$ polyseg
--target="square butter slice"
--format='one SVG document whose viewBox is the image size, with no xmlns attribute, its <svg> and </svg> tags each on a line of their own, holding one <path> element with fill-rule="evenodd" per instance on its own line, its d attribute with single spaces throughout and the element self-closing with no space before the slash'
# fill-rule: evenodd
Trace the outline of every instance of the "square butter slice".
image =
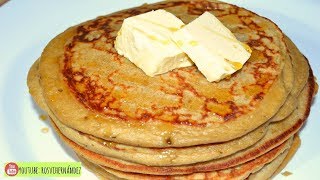
<svg viewBox="0 0 320 180">
<path fill-rule="evenodd" d="M 164 10 L 156 10 L 125 19 L 119 32 L 115 42 L 115 47 L 118 53 L 124 56 L 141 69 L 150 77 L 167 72 L 176 68 L 185 67 L 189 66 L 193 64 L 185 53 L 175 44 L 171 38 L 173 32 L 174 32 L 181 28 L 184 24 L 183 22 L 172 14 Z"/>
<path fill-rule="evenodd" d="M 242 68 L 243 64 L 248 60 L 251 54 L 251 50 L 249 46 L 237 40 L 230 30 L 223 25 L 215 16 L 208 12 L 206 12 L 193 21 L 179 30 L 173 33 L 172 38 L 181 49 L 188 55 L 208 81 L 218 81 L 227 76 Z"/>
</svg>

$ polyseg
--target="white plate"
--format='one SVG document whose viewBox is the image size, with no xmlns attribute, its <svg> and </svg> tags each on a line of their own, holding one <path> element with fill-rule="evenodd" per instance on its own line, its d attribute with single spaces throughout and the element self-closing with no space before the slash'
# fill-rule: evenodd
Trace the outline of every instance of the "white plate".
<svg viewBox="0 0 320 180">
<path fill-rule="evenodd" d="M 26 80 L 27 73 L 31 65 L 40 55 L 46 44 L 54 37 L 68 27 L 90 19 L 122 9 L 139 5 L 145 2 L 155 2 L 156 0 L 147 1 L 143 0 L 112 1 L 108 0 L 93 0 L 89 1 L 81 0 L 56 1 L 44 0 L 33 0 L 25 1 L 11 0 L 0 8 L 0 178 L 4 176 L 2 164 L 9 161 L 76 161 L 75 157 L 71 150 L 62 144 L 53 131 L 47 121 L 41 121 L 38 116 L 43 114 L 36 106 L 29 95 Z M 315 0 L 300 1 L 296 0 L 289 0 L 247 1 L 237 0 L 233 3 L 254 11 L 276 22 L 283 31 L 290 37 L 309 60 L 316 76 L 320 78 L 320 30 L 319 17 L 320 2 Z M 302 145 L 286 169 L 294 174 L 286 178 L 279 174 L 276 179 L 320 179 L 318 168 L 320 164 L 320 146 L 318 139 L 320 135 L 319 107 L 320 103 L 317 97 L 313 103 L 310 116 L 306 125 L 301 132 Z M 95 178 L 93 174 L 83 169 L 82 179 Z M 42 133 L 40 128 L 49 127 L 49 133 Z"/>
</svg>

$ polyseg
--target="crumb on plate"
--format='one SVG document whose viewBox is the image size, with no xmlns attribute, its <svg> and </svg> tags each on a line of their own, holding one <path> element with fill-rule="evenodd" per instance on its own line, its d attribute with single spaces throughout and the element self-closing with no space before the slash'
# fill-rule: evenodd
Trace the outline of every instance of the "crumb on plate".
<svg viewBox="0 0 320 180">
<path fill-rule="evenodd" d="M 286 172 L 280 173 L 284 176 L 288 176 L 292 175 L 292 173 L 288 171 L 284 171 Z"/>
<path fill-rule="evenodd" d="M 46 128 L 42 128 L 41 131 L 43 133 L 48 133 L 49 132 L 49 128 L 45 127 Z"/>
<path fill-rule="evenodd" d="M 45 115 L 43 114 L 39 116 L 40 119 L 44 121 L 47 120 L 47 115 Z"/>
</svg>

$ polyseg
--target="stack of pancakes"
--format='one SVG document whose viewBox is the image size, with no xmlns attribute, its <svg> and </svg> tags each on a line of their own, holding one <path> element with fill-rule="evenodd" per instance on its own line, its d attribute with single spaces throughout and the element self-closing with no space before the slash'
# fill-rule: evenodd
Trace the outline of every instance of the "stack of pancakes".
<svg viewBox="0 0 320 180">
<path fill-rule="evenodd" d="M 285 165 L 299 144 L 299 140 L 296 134 L 305 122 L 310 110 L 311 101 L 315 93 L 315 80 L 307 60 L 273 22 L 252 12 L 236 6 L 216 1 L 166 1 L 125 10 L 95 19 L 70 28 L 52 40 L 31 68 L 28 77 L 28 84 L 31 94 L 38 105 L 49 114 L 55 129 L 63 141 L 73 149 L 83 163 L 100 177 L 111 179 L 224 179 L 269 178 Z M 177 69 L 155 77 L 150 77 L 125 58 L 117 54 L 113 43 L 124 18 L 158 9 L 164 9 L 174 14 L 187 24 L 206 11 L 213 13 L 227 27 L 232 31 L 239 40 L 248 44 L 254 52 L 244 67 L 229 78 L 213 83 L 208 82 L 195 66 Z"/>
</svg>

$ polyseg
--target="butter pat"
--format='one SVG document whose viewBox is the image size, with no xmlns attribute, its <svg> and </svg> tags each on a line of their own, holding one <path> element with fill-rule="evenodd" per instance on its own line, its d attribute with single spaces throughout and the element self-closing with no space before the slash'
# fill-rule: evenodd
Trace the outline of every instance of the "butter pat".
<svg viewBox="0 0 320 180">
<path fill-rule="evenodd" d="M 176 68 L 185 67 L 189 66 L 193 64 L 185 53 L 175 44 L 171 38 L 173 33 L 181 28 L 184 24 L 183 22 L 172 14 L 164 10 L 156 10 L 125 19 L 119 32 L 115 42 L 115 47 L 118 53 L 124 56 L 141 69 L 149 76 L 153 76 L 167 72 Z"/>
<path fill-rule="evenodd" d="M 237 40 L 233 33 L 220 22 L 215 16 L 208 12 L 206 12 L 193 21 L 179 30 L 173 33 L 172 38 L 181 49 L 188 55 L 208 81 L 218 81 L 242 68 L 243 64 L 248 60 L 251 55 L 251 50 L 249 46 Z"/>
</svg>

